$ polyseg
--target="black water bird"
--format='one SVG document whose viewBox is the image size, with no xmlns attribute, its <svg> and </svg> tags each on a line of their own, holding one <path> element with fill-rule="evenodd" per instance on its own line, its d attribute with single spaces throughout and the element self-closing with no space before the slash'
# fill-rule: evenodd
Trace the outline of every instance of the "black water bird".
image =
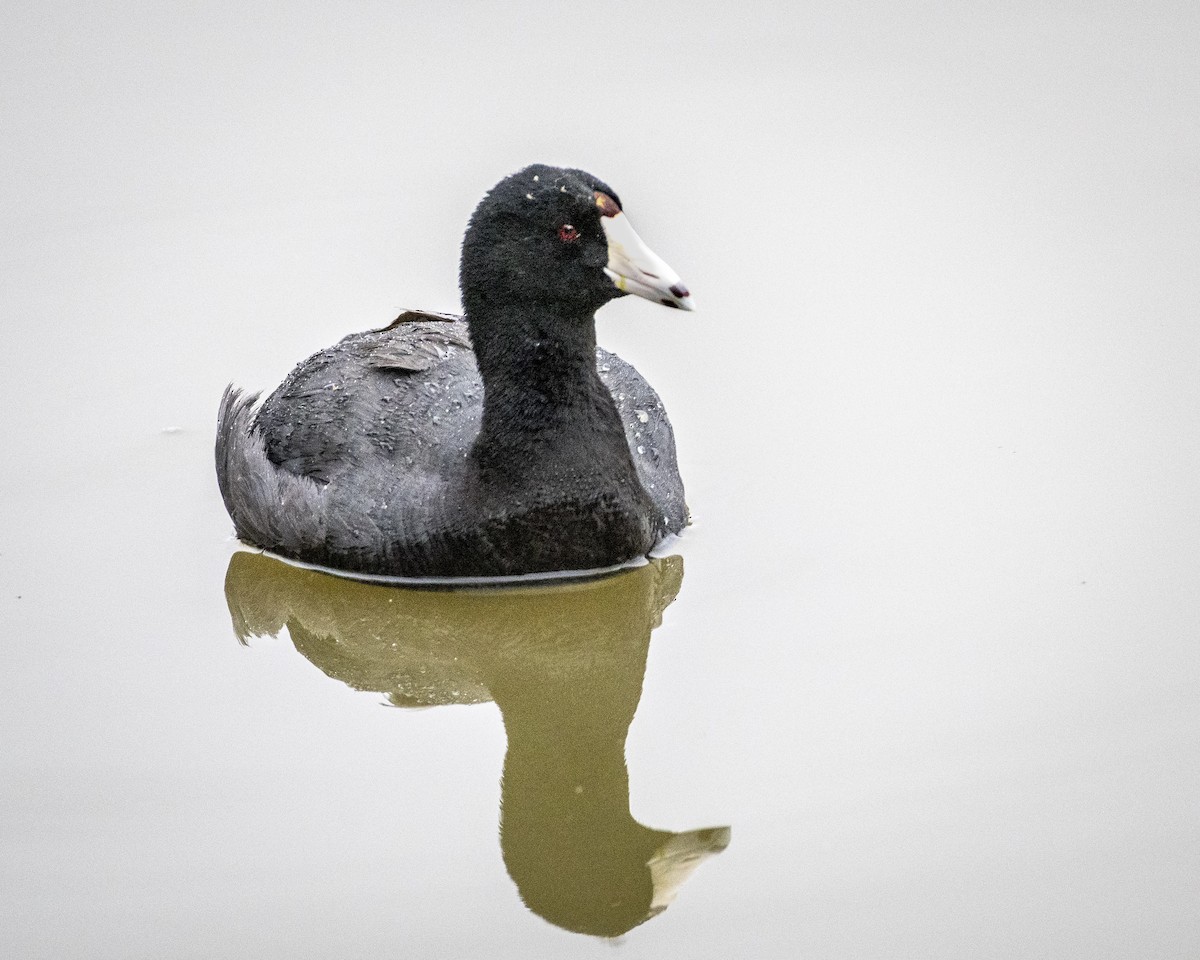
<svg viewBox="0 0 1200 960">
<path fill-rule="evenodd" d="M 265 401 L 230 386 L 222 399 L 215 447 L 219 487 L 239 538 L 287 557 L 353 572 L 410 577 L 484 577 L 603 568 L 643 556 L 668 534 L 677 533 L 689 522 L 671 428 L 658 395 L 632 366 L 596 345 L 594 312 L 613 298 L 630 292 L 685 311 L 693 308 L 690 294 L 677 275 L 632 231 L 615 190 L 585 171 L 534 164 L 501 181 L 482 200 L 470 220 L 462 246 L 460 282 L 465 318 L 409 310 L 384 329 L 353 334 L 302 362 Z"/>
</svg>

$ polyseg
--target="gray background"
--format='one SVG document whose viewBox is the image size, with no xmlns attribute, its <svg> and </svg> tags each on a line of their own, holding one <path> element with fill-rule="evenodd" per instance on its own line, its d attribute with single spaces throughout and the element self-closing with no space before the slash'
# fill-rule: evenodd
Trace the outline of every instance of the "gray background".
<svg viewBox="0 0 1200 960">
<path fill-rule="evenodd" d="M 634 815 L 658 826 L 733 825 L 733 845 L 689 880 L 672 908 L 619 943 L 625 957 L 1193 957 L 1197 955 L 1200 558 L 1200 326 L 1200 9 L 1193 2 L 716 4 L 9 3 L 0 12 L 0 315 L 3 331 L 0 605 L 6 663 L 0 686 L 0 953 L 15 957 L 611 956 L 606 945 L 552 928 L 523 911 L 498 857 L 495 829 L 503 730 L 492 706 L 400 715 L 321 676 L 282 640 L 237 647 L 220 590 L 231 541 L 209 463 L 216 401 L 226 381 L 269 387 L 299 359 L 349 331 L 382 324 L 406 305 L 454 311 L 460 231 L 478 198 L 499 177 L 533 160 L 587 167 L 617 188 L 638 231 L 692 287 L 701 312 L 682 316 L 627 297 L 601 312 L 600 341 L 635 363 L 660 390 L 675 424 L 693 513 L 683 591 L 656 636 L 628 750 Z"/>
</svg>

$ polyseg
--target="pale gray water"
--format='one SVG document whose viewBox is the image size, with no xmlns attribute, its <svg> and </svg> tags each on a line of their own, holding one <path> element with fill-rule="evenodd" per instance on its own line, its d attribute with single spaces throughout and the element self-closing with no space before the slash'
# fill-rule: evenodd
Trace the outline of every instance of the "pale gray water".
<svg viewBox="0 0 1200 960">
<path fill-rule="evenodd" d="M 649 377 L 672 414 L 695 524 L 685 540 L 686 575 L 646 649 L 644 682 L 626 744 L 630 822 L 674 833 L 730 825 L 732 841 L 684 881 L 669 909 L 626 934 L 614 952 L 629 958 L 1195 957 L 1200 951 L 1200 510 L 1200 49 L 1194 3 L 722 5 L 515 8 L 493 4 L 290 4 L 8 4 L 0 15 L 0 309 L 5 335 L 0 612 L 7 664 L 0 685 L 0 955 L 24 958 L 612 957 L 607 941 L 566 931 L 524 907 L 498 829 L 506 736 L 492 674 L 471 675 L 496 702 L 397 711 L 374 686 L 355 692 L 279 637 L 238 645 L 224 595 L 232 544 L 211 471 L 213 416 L 224 383 L 272 386 L 294 362 L 351 330 L 385 323 L 405 305 L 453 311 L 460 232 L 483 189 L 530 160 L 583 165 L 614 185 L 640 234 L 685 278 L 702 310 L 686 317 L 631 298 L 604 309 L 600 338 Z"/>
</svg>

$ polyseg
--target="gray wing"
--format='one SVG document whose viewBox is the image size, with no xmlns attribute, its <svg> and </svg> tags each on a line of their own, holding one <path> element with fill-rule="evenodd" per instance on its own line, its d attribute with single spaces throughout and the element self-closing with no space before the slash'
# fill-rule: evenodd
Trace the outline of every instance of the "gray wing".
<svg viewBox="0 0 1200 960">
<path fill-rule="evenodd" d="M 351 335 L 300 363 L 263 405 L 254 420 L 271 461 L 287 471 L 326 484 L 341 475 L 360 476 L 381 470 L 453 475 L 478 431 L 483 394 L 465 322 L 459 318 L 408 310 L 386 328 Z"/>
</svg>

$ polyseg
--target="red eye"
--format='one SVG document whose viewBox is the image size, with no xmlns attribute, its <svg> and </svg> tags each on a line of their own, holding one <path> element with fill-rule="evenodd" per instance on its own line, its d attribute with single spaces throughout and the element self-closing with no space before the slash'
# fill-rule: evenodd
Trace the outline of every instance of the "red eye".
<svg viewBox="0 0 1200 960">
<path fill-rule="evenodd" d="M 572 224 L 564 224 L 558 228 L 558 235 L 559 239 L 565 242 L 572 242 L 578 239 L 580 235 L 578 230 Z"/>
</svg>

